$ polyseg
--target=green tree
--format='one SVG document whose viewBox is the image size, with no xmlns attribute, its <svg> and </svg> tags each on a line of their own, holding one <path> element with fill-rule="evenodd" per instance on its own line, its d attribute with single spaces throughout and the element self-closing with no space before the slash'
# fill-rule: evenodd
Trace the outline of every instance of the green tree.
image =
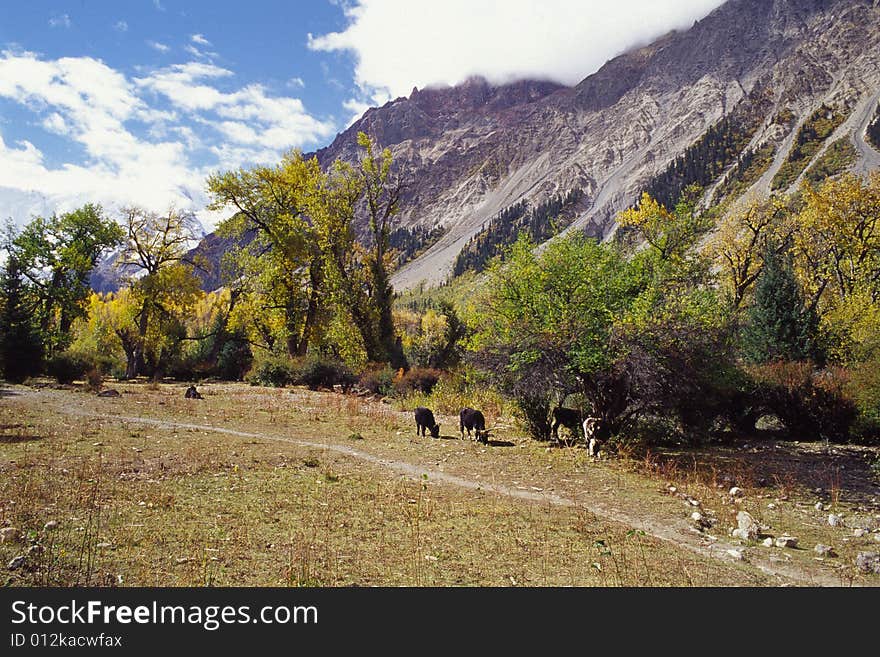
<svg viewBox="0 0 880 657">
<path fill-rule="evenodd" d="M 26 303 L 26 294 L 23 282 L 22 269 L 15 255 L 10 254 L 7 261 L 2 282 L 2 313 L 0 313 L 0 363 L 2 363 L 4 377 L 9 381 L 20 382 L 30 376 L 38 373 L 41 368 L 42 346 L 32 321 L 31 313 Z"/>
<path fill-rule="evenodd" d="M 401 178 L 392 172 L 392 153 L 387 147 L 377 154 L 372 140 L 362 131 L 358 136 L 358 144 L 362 150 L 359 171 L 363 186 L 363 192 L 366 203 L 372 240 L 372 247 L 366 261 L 370 276 L 372 298 L 378 318 L 378 339 L 393 367 L 400 367 L 405 365 L 401 348 L 395 330 L 392 313 L 394 295 L 389 272 L 391 257 L 389 240 L 393 218 L 398 212 L 403 183 Z"/>
<path fill-rule="evenodd" d="M 775 249 L 771 248 L 764 253 L 764 266 L 755 283 L 754 301 L 748 312 L 742 340 L 744 354 L 749 361 L 760 364 L 776 361 L 803 361 L 818 358 L 819 354 L 817 348 L 816 337 L 818 326 L 818 318 L 814 310 L 806 303 L 788 257 L 777 253 Z"/>
<path fill-rule="evenodd" d="M 87 204 L 76 210 L 49 218 L 37 217 L 12 239 L 9 248 L 14 253 L 24 275 L 30 283 L 35 297 L 36 321 L 49 353 L 67 347 L 71 325 L 75 319 L 83 316 L 90 291 L 89 277 L 102 254 L 119 244 L 123 237 L 123 229 L 113 220 L 105 217 L 99 205 Z"/>
</svg>

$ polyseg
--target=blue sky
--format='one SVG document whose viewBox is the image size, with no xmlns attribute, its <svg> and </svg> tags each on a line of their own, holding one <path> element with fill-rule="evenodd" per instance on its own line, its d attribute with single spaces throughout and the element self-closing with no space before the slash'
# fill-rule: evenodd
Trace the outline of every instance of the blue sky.
<svg viewBox="0 0 880 657">
<path fill-rule="evenodd" d="M 525 76 L 575 83 L 629 46 L 698 19 L 720 4 L 721 0 L 527 0 L 256 0 L 242 1 L 124 0 L 0 0 L 0 221 L 10 217 L 20 226 L 34 215 L 70 210 L 87 201 L 102 203 L 111 213 L 131 203 L 159 211 L 174 206 L 194 210 L 208 229 L 223 216 L 206 212 L 205 176 L 214 171 L 274 162 L 290 147 L 309 152 L 327 144 L 367 108 L 408 93 L 415 86 L 458 83 L 470 75 L 483 75 L 498 84 Z"/>
</svg>

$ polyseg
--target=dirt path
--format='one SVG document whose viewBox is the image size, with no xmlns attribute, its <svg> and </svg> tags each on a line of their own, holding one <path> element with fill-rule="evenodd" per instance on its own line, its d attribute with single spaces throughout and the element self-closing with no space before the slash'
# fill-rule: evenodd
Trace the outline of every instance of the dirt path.
<svg viewBox="0 0 880 657">
<path fill-rule="evenodd" d="M 265 433 L 248 432 L 209 424 L 198 424 L 140 416 L 110 414 L 64 405 L 64 395 L 44 390 L 22 392 L 23 397 L 40 396 L 45 404 L 47 395 L 53 399 L 48 404 L 57 412 L 68 415 L 99 418 L 168 429 L 204 431 L 244 438 L 266 440 L 303 447 L 327 450 L 351 458 L 383 467 L 400 475 L 420 479 L 427 475 L 428 480 L 470 490 L 482 490 L 520 500 L 583 509 L 597 516 L 640 530 L 657 539 L 672 543 L 699 555 L 728 562 L 738 561 L 728 551 L 740 547 L 719 538 L 710 537 L 697 531 L 680 519 L 647 516 L 641 510 L 636 514 L 633 509 L 623 509 L 597 499 L 584 502 L 545 491 L 535 491 L 472 479 L 448 473 L 438 469 L 402 460 L 385 458 L 369 452 L 341 444 L 293 438 Z M 795 565 L 775 562 L 757 555 L 750 554 L 745 563 L 768 575 L 779 578 L 781 585 L 842 586 L 841 579 L 828 573 L 810 572 Z"/>
</svg>

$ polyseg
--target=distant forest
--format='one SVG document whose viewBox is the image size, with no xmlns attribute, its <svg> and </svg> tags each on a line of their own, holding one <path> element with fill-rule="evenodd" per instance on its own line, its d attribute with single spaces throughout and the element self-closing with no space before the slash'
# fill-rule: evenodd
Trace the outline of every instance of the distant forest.
<svg viewBox="0 0 880 657">
<path fill-rule="evenodd" d="M 573 209 L 583 196 L 583 192 L 579 187 L 562 194 L 554 196 L 530 210 L 526 201 L 520 201 L 506 208 L 490 219 L 483 229 L 468 242 L 457 257 L 453 267 L 453 276 L 458 276 L 468 271 L 480 272 L 486 269 L 490 260 L 496 256 L 503 256 L 507 248 L 518 240 L 520 232 L 525 231 L 535 243 L 542 243 L 570 224 L 573 219 Z"/>
<path fill-rule="evenodd" d="M 392 231 L 389 237 L 389 246 L 397 252 L 397 261 L 398 267 L 414 259 L 433 245 L 446 233 L 446 229 L 440 225 L 433 228 L 419 227 L 410 228 L 401 227 Z"/>
<path fill-rule="evenodd" d="M 727 168 L 736 163 L 737 167 L 728 182 L 733 182 L 737 176 L 746 174 L 757 152 L 746 148 L 766 115 L 770 102 L 770 96 L 762 91 L 756 91 L 742 101 L 731 113 L 712 126 L 680 156 L 671 162 L 665 170 L 650 180 L 645 187 L 645 191 L 667 208 L 674 207 L 686 188 L 696 185 L 704 189 L 717 180 Z"/>
</svg>

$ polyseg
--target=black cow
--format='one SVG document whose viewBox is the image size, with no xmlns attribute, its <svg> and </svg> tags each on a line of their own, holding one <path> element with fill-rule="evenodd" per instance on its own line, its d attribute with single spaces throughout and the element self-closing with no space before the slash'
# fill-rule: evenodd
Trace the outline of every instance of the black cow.
<svg viewBox="0 0 880 657">
<path fill-rule="evenodd" d="M 553 418 L 552 431 L 553 439 L 559 441 L 558 430 L 559 426 L 564 426 L 568 428 L 578 436 L 582 422 L 581 414 L 578 410 L 561 407 L 553 408 Z"/>
<path fill-rule="evenodd" d="M 185 398 L 190 399 L 203 399 L 202 395 L 198 392 L 195 386 L 190 386 L 185 393 Z"/>
<path fill-rule="evenodd" d="M 427 429 L 433 438 L 439 438 L 440 425 L 436 423 L 432 411 L 425 407 L 417 407 L 414 413 L 417 426 L 417 435 L 425 436 L 425 429 Z"/>
<path fill-rule="evenodd" d="M 471 430 L 475 430 L 476 439 L 481 442 L 488 443 L 488 432 L 485 427 L 485 418 L 481 411 L 469 408 L 465 408 L 460 411 L 460 431 L 462 439 L 466 429 L 469 436 L 471 436 Z"/>
</svg>

